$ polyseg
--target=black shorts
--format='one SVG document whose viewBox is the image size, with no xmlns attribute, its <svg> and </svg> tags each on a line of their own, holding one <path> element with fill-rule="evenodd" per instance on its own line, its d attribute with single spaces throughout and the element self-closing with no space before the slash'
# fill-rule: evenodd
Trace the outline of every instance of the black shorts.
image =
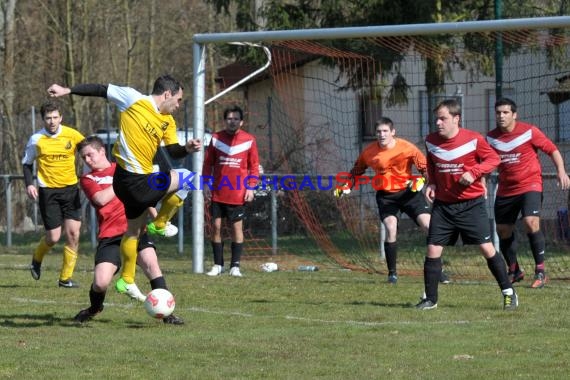
<svg viewBox="0 0 570 380">
<path fill-rule="evenodd" d="M 220 218 L 226 218 L 232 223 L 237 222 L 243 220 L 245 213 L 245 209 L 244 205 L 233 205 L 217 202 L 211 202 L 211 214 L 213 219 Z"/>
<path fill-rule="evenodd" d="M 111 263 L 120 268 L 121 264 L 120 246 L 122 238 L 122 234 L 114 237 L 106 238 L 99 240 L 95 256 L 95 265 L 105 262 Z M 151 247 L 156 249 L 152 241 L 149 240 L 148 235 L 145 233 L 140 236 L 137 248 L 137 252 L 139 252 L 146 248 Z"/>
<path fill-rule="evenodd" d="M 39 188 L 39 207 L 45 229 L 50 230 L 60 227 L 65 219 L 81 220 L 81 204 L 79 190 L 76 184 L 62 188 Z"/>
<path fill-rule="evenodd" d="M 148 207 L 154 207 L 167 193 L 170 182 L 170 173 L 166 173 L 136 174 L 126 171 L 117 164 L 113 179 L 113 189 L 115 193 L 124 205 L 127 219 L 134 219 L 146 212 Z"/>
<path fill-rule="evenodd" d="M 539 217 L 541 212 L 543 196 L 542 192 L 527 192 L 516 196 L 503 197 L 497 196 L 495 200 L 494 206 L 495 222 L 498 224 L 515 224 L 520 212 L 522 213 L 522 217 L 531 216 L 535 216 Z"/>
<path fill-rule="evenodd" d="M 399 217 L 400 213 L 406 213 L 417 225 L 417 217 L 422 214 L 430 214 L 430 206 L 428 205 L 422 192 L 413 192 L 408 189 L 394 193 L 382 191 L 377 191 L 376 196 L 376 200 L 379 212 L 380 219 L 383 220 L 389 216 L 394 216 Z"/>
<path fill-rule="evenodd" d="M 486 207 L 486 202 L 483 196 L 475 199 L 454 203 L 446 203 L 436 200 L 433 206 L 427 242 L 434 245 L 445 246 L 454 245 L 460 235 L 464 245 L 478 245 L 492 241 L 490 223 Z"/>
</svg>

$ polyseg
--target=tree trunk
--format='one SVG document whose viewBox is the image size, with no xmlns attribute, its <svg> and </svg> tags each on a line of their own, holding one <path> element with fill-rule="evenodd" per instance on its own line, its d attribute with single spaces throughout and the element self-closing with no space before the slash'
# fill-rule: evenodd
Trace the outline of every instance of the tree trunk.
<svg viewBox="0 0 570 380">
<path fill-rule="evenodd" d="M 1 79 L 2 93 L 0 100 L 1 123 L 3 137 L 0 149 L 3 166 L 3 174 L 8 174 L 21 173 L 20 152 L 13 148 L 19 145 L 17 143 L 16 125 L 14 121 L 15 73 L 15 11 L 17 0 L 6 0 L 1 2 L 1 8 L 3 12 L 2 37 L 0 44 L 4 47 L 2 59 L 2 75 Z M 12 181 L 13 201 L 13 225 L 18 226 L 24 219 L 26 207 L 26 197 L 22 180 Z M 5 204 L 5 195 L 3 190 L 1 196 L 1 205 Z M 4 182 L 0 185 L 3 189 Z"/>
<path fill-rule="evenodd" d="M 3 20 L 2 30 L 3 40 L 1 43 L 4 47 L 4 53 L 2 59 L 2 96 L 1 105 L 3 132 L 4 137 L 2 145 L 2 159 L 5 164 L 5 170 L 9 173 L 13 173 L 20 172 L 19 155 L 17 151 L 13 149 L 16 139 L 16 127 L 13 122 L 15 89 L 15 9 L 17 0 L 2 0 Z"/>
<path fill-rule="evenodd" d="M 123 0 L 123 7 L 124 15 L 123 13 L 124 20 L 125 34 L 125 38 L 127 46 L 126 63 L 126 85 L 131 85 L 132 67 L 132 54 L 134 45 L 133 40 L 133 34 L 132 30 L 130 13 L 129 4 L 129 0 Z"/>
<path fill-rule="evenodd" d="M 156 73 L 154 72 L 155 68 L 155 41 L 156 25 L 155 21 L 157 16 L 156 13 L 156 0 L 150 0 L 148 25 L 149 29 L 147 64 L 147 79 L 145 88 L 149 94 L 151 92 L 153 83 L 155 79 Z"/>
</svg>

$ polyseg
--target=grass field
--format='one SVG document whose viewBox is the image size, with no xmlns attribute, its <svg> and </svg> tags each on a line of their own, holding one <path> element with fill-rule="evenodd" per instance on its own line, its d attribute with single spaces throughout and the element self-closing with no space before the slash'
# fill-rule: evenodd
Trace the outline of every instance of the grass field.
<svg viewBox="0 0 570 380">
<path fill-rule="evenodd" d="M 386 285 L 384 276 L 329 269 L 312 272 L 282 271 L 271 273 L 258 272 L 257 263 L 245 261 L 242 266 L 245 278 L 220 277 L 214 278 L 192 273 L 189 259 L 162 256 L 161 264 L 177 301 L 176 314 L 186 320 L 185 326 L 168 326 L 147 316 L 142 306 L 113 291 L 108 294 L 104 312 L 92 321 L 80 326 L 72 322 L 73 315 L 88 305 L 88 290 L 91 279 L 92 256 L 81 256 L 74 278 L 83 286 L 79 289 L 58 289 L 56 284 L 61 258 L 56 252 L 47 256 L 40 281 L 33 281 L 28 270 L 30 255 L 0 249 L 0 347 L 0 379 L 56 379 L 75 378 L 98 379 L 379 379 L 488 379 L 521 378 L 567 379 L 570 372 L 570 330 L 568 282 L 552 281 L 546 289 L 532 290 L 526 283 L 518 287 L 521 306 L 516 312 L 503 312 L 500 290 L 490 279 L 476 282 L 463 281 L 440 286 L 439 309 L 420 312 L 413 308 L 423 288 L 422 277 L 402 277 L 396 286 Z M 138 276 L 137 281 L 141 290 L 149 290 L 148 282 Z"/>
</svg>

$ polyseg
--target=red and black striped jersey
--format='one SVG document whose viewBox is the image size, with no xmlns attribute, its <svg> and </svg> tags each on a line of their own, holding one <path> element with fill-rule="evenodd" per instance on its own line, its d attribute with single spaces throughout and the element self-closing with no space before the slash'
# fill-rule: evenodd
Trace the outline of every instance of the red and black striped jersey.
<svg viewBox="0 0 570 380">
<path fill-rule="evenodd" d="M 234 134 L 230 134 L 224 130 L 213 134 L 210 145 L 206 151 L 203 167 L 203 178 L 213 176 L 212 195 L 212 201 L 223 203 L 234 205 L 243 205 L 245 193 L 248 187 L 252 188 L 257 185 L 259 178 L 259 161 L 257 145 L 255 136 L 241 129 Z"/>
<path fill-rule="evenodd" d="M 509 132 L 503 132 L 500 128 L 496 128 L 487 134 L 487 140 L 500 156 L 501 162 L 498 168 L 499 175 L 497 195 L 502 196 L 512 196 L 531 191 L 535 191 L 542 192 L 543 188 L 542 173 L 541 165 L 538 155 L 538 149 L 549 155 L 555 152 L 557 148 L 553 142 L 539 129 L 535 126 L 527 123 L 516 121 L 514 129 Z"/>
<path fill-rule="evenodd" d="M 443 138 L 436 132 L 426 136 L 426 146 L 428 165 L 428 182 L 436 186 L 435 198 L 441 201 L 450 203 L 477 198 L 485 194 L 485 187 L 479 179 L 483 176 L 492 172 L 500 163 L 499 156 L 487 142 L 483 136 L 476 132 L 459 127 L 459 133 L 452 138 L 448 139 Z M 475 180 L 471 185 L 465 186 L 459 183 L 459 179 L 465 172 L 469 172 Z"/>
</svg>

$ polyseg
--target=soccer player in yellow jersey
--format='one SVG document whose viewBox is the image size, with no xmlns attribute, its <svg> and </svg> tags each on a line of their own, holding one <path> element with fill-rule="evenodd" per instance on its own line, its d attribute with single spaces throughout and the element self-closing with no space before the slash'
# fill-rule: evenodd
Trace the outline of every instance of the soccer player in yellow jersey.
<svg viewBox="0 0 570 380">
<path fill-rule="evenodd" d="M 148 233 L 171 237 L 177 233 L 177 229 L 168 222 L 182 205 L 191 187 L 191 180 L 194 174 L 185 169 L 176 169 L 166 173 L 153 173 L 153 160 L 162 142 L 170 156 L 176 159 L 200 150 L 202 145 L 200 139 L 191 139 L 184 145 L 179 144 L 176 129 L 176 123 L 171 114 L 179 108 L 183 95 L 183 89 L 180 83 L 168 74 L 156 79 L 151 95 L 144 95 L 132 88 L 108 84 L 82 84 L 69 88 L 54 84 L 47 89 L 51 97 L 58 97 L 70 94 L 103 97 L 114 103 L 119 108 L 120 114 L 119 135 L 113 149 L 113 154 L 117 164 L 113 179 L 113 188 L 117 197 L 124 203 L 128 226 L 121 242 L 121 255 L 123 264 L 121 276 L 115 285 L 117 290 L 130 296 L 135 295 L 140 292 L 134 281 L 136 266 L 138 238 L 145 226 L 148 207 L 154 207 L 161 200 L 162 205 L 154 221 L 147 226 Z"/>
<path fill-rule="evenodd" d="M 39 200 L 39 206 L 46 233 L 41 239 L 33 255 L 32 262 L 30 269 L 32 277 L 36 280 L 40 280 L 42 259 L 60 239 L 62 232 L 62 225 L 66 238 L 63 253 L 63 262 L 59 278 L 59 287 L 68 288 L 77 288 L 77 284 L 72 278 L 77 258 L 81 221 L 81 207 L 75 161 L 76 145 L 84 139 L 83 135 L 75 129 L 62 125 L 62 117 L 58 103 L 51 101 L 43 104 L 40 111 L 45 127 L 32 135 L 27 144 L 22 162 L 27 194 L 33 200 Z M 37 162 L 37 178 L 39 189 L 33 184 L 33 162 Z"/>
</svg>

